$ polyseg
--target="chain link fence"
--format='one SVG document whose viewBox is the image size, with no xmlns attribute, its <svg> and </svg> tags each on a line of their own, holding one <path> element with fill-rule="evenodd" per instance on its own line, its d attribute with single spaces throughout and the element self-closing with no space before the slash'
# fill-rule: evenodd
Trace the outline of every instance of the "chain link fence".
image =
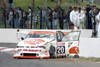
<svg viewBox="0 0 100 67">
<path fill-rule="evenodd" d="M 57 3 L 55 1 L 57 0 L 54 0 L 54 2 L 51 2 L 51 0 L 34 0 L 35 2 L 35 6 L 34 8 L 36 9 L 33 9 L 32 4 L 34 5 L 33 2 L 33 0 L 13 0 L 13 8 L 1 9 L 0 14 L 0 28 L 20 28 L 24 29 L 24 28 L 28 29 L 26 28 L 31 29 L 46 29 L 48 25 L 47 19 L 46 19 L 48 14 L 47 13 L 49 12 L 46 12 L 46 17 L 44 20 L 42 17 L 43 13 L 42 11 L 43 7 L 46 7 L 45 11 L 46 10 L 53 12 L 52 10 L 54 10 L 56 6 Z M 60 19 L 62 23 L 63 22 L 67 22 L 68 21 L 64 20 L 63 13 L 64 15 L 63 11 L 67 10 L 70 5 L 69 6 L 57 8 L 60 10 L 61 13 L 62 11 Z M 79 2 L 79 4 L 83 1 L 81 0 L 76 0 L 78 4 Z M 51 17 L 52 22 L 51 20 L 50 23 L 51 21 L 51 26 L 53 22 L 53 17 Z M 60 23 L 58 23 L 58 28 L 60 27 Z M 67 26 L 64 26 L 65 24 L 62 25 L 65 27 Z M 44 24 L 41 22 L 45 22 Z M 48 4 L 49 2 L 50 4 L 50 5 Z M 52 27 L 53 26 L 49 27 L 52 28 Z M 62 26 L 61 27 L 62 29 Z"/>
</svg>

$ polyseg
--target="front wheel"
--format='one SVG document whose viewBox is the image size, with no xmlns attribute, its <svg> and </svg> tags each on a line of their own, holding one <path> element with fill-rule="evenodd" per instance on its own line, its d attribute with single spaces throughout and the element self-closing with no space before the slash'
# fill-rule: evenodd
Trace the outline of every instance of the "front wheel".
<svg viewBox="0 0 100 67">
<path fill-rule="evenodd" d="M 50 58 L 55 58 L 55 47 L 54 46 L 50 46 L 49 52 L 50 56 Z"/>
</svg>

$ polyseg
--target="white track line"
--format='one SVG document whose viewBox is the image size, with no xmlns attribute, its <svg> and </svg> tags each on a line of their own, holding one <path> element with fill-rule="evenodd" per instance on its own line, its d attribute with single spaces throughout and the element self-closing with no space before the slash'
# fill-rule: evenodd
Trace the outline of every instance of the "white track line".
<svg viewBox="0 0 100 67">
<path fill-rule="evenodd" d="M 0 52 L 15 52 L 15 48 L 10 48 L 4 47 L 0 47 Z"/>
</svg>

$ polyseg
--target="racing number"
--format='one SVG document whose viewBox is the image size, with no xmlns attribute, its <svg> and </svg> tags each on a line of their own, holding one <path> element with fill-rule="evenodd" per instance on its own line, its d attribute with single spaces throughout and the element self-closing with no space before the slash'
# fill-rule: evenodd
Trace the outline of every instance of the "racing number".
<svg viewBox="0 0 100 67">
<path fill-rule="evenodd" d="M 65 46 L 57 46 L 57 54 L 64 54 L 65 52 Z"/>
</svg>

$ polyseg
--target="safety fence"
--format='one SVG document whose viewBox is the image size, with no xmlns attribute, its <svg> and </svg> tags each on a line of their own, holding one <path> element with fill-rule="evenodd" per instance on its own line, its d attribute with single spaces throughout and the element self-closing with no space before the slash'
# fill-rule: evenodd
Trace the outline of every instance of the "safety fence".
<svg viewBox="0 0 100 67">
<path fill-rule="evenodd" d="M 53 24 L 54 26 L 53 22 L 54 18 L 52 15 L 54 11 L 55 10 L 52 10 L 48 5 L 46 9 L 43 7 L 39 7 L 35 8 L 38 10 L 36 11 L 35 11 L 31 8 L 33 7 L 28 6 L 28 12 L 27 10 L 20 7 L 15 8 L 5 9 L 1 8 L 0 20 L 1 22 L 0 21 L 1 25 L 0 23 L 0 28 L 18 28 L 25 29 L 23 28 L 28 29 L 48 29 L 46 28 L 50 29 L 53 29 Z M 54 8 L 59 10 L 56 11 L 59 11 L 59 16 L 57 18 L 58 21 L 56 22 L 59 22 L 59 18 L 60 19 L 60 23 L 58 23 L 57 24 L 57 29 L 59 26 L 58 25 L 62 25 L 60 27 L 62 26 L 64 25 L 63 22 L 68 23 L 67 22 L 66 18 L 68 17 L 64 18 L 64 9 L 59 6 L 60 7 Z M 67 24 L 66 29 L 68 29 L 68 24 Z M 48 19 L 49 16 L 50 19 Z M 64 29 L 63 27 L 61 28 Z"/>
<path fill-rule="evenodd" d="M 55 27 L 53 23 L 54 21 L 52 20 L 54 20 L 52 16 L 52 15 L 51 15 L 51 19 L 49 23 L 47 18 L 42 18 L 42 16 L 44 13 L 42 11 L 43 6 L 44 8 L 45 6 L 46 10 L 51 11 L 50 15 L 51 13 L 52 14 L 53 10 L 51 10 L 55 8 L 54 5 L 55 4 L 60 0 L 54 0 L 53 2 L 49 2 L 54 4 L 50 5 L 48 5 L 49 1 L 53 1 L 51 0 L 13 0 L 12 7 L 8 9 L 5 9 L 1 8 L 0 15 L 0 28 L 18 28 L 25 29 L 23 28 L 28 29 L 46 29 L 50 28 L 48 29 L 53 29 L 53 27 Z M 59 22 L 57 24 L 57 28 L 66 29 L 70 28 L 69 27 L 69 25 L 68 27 L 69 23 L 67 23 L 67 21 L 64 16 L 65 15 L 64 10 L 68 10 L 68 7 L 70 6 L 65 6 L 67 7 L 58 7 L 61 13 L 60 12 Z M 73 2 L 80 3 L 84 0 L 73 0 Z M 47 15 L 48 11 L 46 14 L 46 17 L 48 17 Z M 35 5 L 34 7 L 30 7 L 33 6 L 33 5 L 35 4 Z M 67 2 L 70 0 L 66 0 Z M 35 1 L 35 3 L 32 2 Z M 32 11 L 31 12 L 31 13 L 28 12 Z M 30 17 L 28 16 L 29 14 L 30 16 Z M 25 16 L 26 14 L 26 18 Z"/>
</svg>

